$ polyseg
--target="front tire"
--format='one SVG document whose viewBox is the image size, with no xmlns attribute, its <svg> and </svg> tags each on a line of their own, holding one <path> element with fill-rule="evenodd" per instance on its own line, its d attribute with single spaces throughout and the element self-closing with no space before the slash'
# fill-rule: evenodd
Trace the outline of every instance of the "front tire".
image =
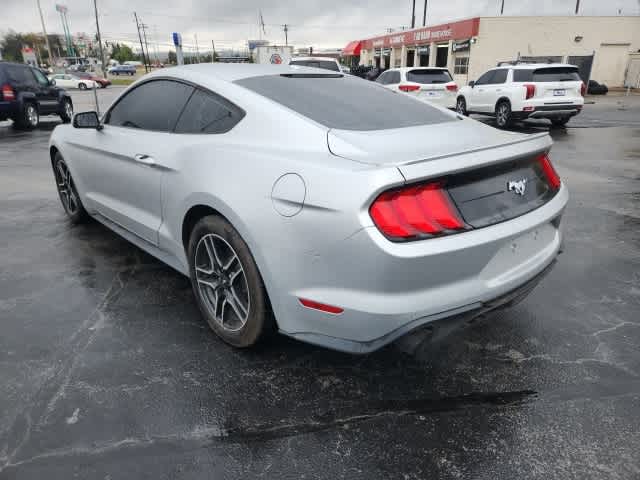
<svg viewBox="0 0 640 480">
<path fill-rule="evenodd" d="M 87 85 L 83 83 L 79 83 L 78 86 L 79 89 L 81 90 L 85 90 L 87 89 Z"/>
<path fill-rule="evenodd" d="M 456 112 L 461 115 L 465 116 L 469 116 L 468 115 L 465 97 L 460 97 L 457 99 L 456 106 Z"/>
<path fill-rule="evenodd" d="M 210 327 L 223 341 L 237 348 L 247 348 L 256 344 L 276 329 L 264 284 L 249 248 L 234 227 L 228 221 L 218 216 L 212 215 L 203 218 L 197 223 L 191 234 L 188 247 L 188 254 L 191 282 L 198 306 Z"/>
<path fill-rule="evenodd" d="M 503 129 L 507 128 L 511 125 L 512 121 L 512 113 L 510 105 L 508 101 L 501 101 L 496 107 L 495 113 L 496 117 L 496 123 L 499 128 Z"/>
<path fill-rule="evenodd" d="M 63 102 L 60 117 L 63 123 L 70 123 L 72 119 L 73 115 L 73 107 L 71 101 L 68 99 L 64 99 Z"/>
<path fill-rule="evenodd" d="M 90 218 L 83 205 L 79 196 L 69 169 L 61 154 L 57 152 L 54 158 L 53 167 L 57 188 L 61 202 L 66 213 L 73 224 L 85 223 Z"/>
</svg>

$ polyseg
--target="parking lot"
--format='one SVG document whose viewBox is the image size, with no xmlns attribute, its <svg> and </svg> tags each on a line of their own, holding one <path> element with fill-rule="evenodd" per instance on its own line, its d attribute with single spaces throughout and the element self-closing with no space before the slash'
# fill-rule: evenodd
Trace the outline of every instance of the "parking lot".
<svg viewBox="0 0 640 480">
<path fill-rule="evenodd" d="M 7 121 L 0 123 L 0 466 L 0 479 L 258 478 L 543 479 L 639 479 L 640 475 L 640 164 L 640 96 L 594 98 L 566 129 L 550 129 L 545 122 L 521 124 L 514 129 L 525 132 L 549 131 L 555 142 L 551 157 L 572 195 L 564 218 L 565 250 L 554 270 L 524 303 L 457 330 L 439 344 L 424 342 L 417 333 L 368 356 L 350 356 L 278 337 L 255 351 L 237 351 L 218 340 L 198 314 L 187 279 L 96 223 L 72 228 L 60 207 L 47 150 L 48 137 L 59 121 L 51 116 L 32 132 L 16 132 Z M 93 91 L 72 93 L 76 111 L 93 109 Z M 103 110 L 122 89 L 112 87 L 98 92 Z"/>
</svg>

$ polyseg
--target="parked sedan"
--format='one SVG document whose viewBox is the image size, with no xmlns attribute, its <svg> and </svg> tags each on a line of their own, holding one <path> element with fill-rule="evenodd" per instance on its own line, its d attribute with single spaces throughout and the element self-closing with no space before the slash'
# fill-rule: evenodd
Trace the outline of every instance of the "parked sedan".
<svg viewBox="0 0 640 480">
<path fill-rule="evenodd" d="M 436 104 L 446 108 L 454 108 L 456 104 L 456 97 L 458 89 L 457 85 L 453 80 L 449 72 L 446 68 L 424 67 L 408 67 L 404 68 L 393 68 L 386 71 L 377 78 L 376 82 L 391 90 L 407 94 L 412 96 L 420 100 Z"/>
<path fill-rule="evenodd" d="M 522 299 L 553 265 L 563 243 L 559 223 L 569 195 L 549 160 L 551 139 L 547 133 L 528 135 L 502 131 L 348 75 L 309 68 L 268 65 L 196 64 L 151 73 L 126 89 L 100 120 L 94 111 L 75 115 L 73 125 L 55 127 L 49 151 L 62 206 L 73 223 L 92 217 L 191 279 L 197 305 L 210 326 L 223 340 L 237 347 L 250 347 L 274 331 L 308 342 L 358 354 L 372 351 L 421 326 L 442 324 L 461 316 L 469 320 Z"/>
<path fill-rule="evenodd" d="M 110 80 L 103 78 L 99 76 L 94 73 L 84 72 L 77 72 L 76 76 L 83 79 L 88 79 L 93 81 L 97 83 L 100 88 L 105 88 L 112 84 Z"/>
<path fill-rule="evenodd" d="M 56 74 L 49 77 L 54 81 L 56 85 L 65 88 L 76 88 L 82 90 L 97 88 L 97 83 L 90 79 L 82 78 L 78 76 L 69 74 Z"/>
</svg>

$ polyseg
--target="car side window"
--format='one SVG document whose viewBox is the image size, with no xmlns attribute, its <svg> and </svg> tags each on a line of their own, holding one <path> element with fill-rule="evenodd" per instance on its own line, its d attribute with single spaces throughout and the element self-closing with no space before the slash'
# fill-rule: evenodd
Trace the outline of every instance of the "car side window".
<svg viewBox="0 0 640 480">
<path fill-rule="evenodd" d="M 506 82 L 508 70 L 506 69 L 497 69 L 499 70 L 494 70 L 494 73 L 489 83 L 492 84 L 502 84 Z"/>
<path fill-rule="evenodd" d="M 494 74 L 494 70 L 491 70 L 482 75 L 475 83 L 475 85 L 485 85 L 490 83 L 492 78 Z"/>
<path fill-rule="evenodd" d="M 48 80 L 42 72 L 38 70 L 33 69 L 31 70 L 37 81 L 39 85 L 45 87 L 49 85 L 49 81 Z"/>
<path fill-rule="evenodd" d="M 397 84 L 401 82 L 400 73 L 399 71 L 392 71 L 394 72 L 390 72 L 390 78 L 388 83 L 391 84 Z"/>
<path fill-rule="evenodd" d="M 225 133 L 232 129 L 245 115 L 244 111 L 225 99 L 217 95 L 196 89 L 184 109 L 176 125 L 175 130 L 176 133 L 195 133 L 218 134 Z"/>
<path fill-rule="evenodd" d="M 383 72 L 376 80 L 376 82 L 381 84 L 385 85 L 389 83 L 388 80 L 391 72 Z"/>
<path fill-rule="evenodd" d="M 109 125 L 155 131 L 172 132 L 178 118 L 193 91 L 193 87 L 180 82 L 162 79 L 149 81 L 140 85 L 129 92 L 116 103 L 107 114 L 105 123 Z"/>
<path fill-rule="evenodd" d="M 37 85 L 36 81 L 34 77 L 30 72 L 31 68 L 20 66 L 12 66 L 14 65 L 6 67 L 6 74 L 9 80 L 10 81 L 18 85 L 31 86 L 35 86 Z"/>
</svg>

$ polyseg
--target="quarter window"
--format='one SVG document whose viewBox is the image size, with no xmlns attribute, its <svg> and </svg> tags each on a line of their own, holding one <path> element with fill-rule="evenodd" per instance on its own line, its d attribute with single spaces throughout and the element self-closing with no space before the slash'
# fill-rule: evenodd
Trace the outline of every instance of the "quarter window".
<svg viewBox="0 0 640 480">
<path fill-rule="evenodd" d="M 454 74 L 466 74 L 468 73 L 468 69 L 469 57 L 456 57 L 455 62 L 454 70 Z"/>
<path fill-rule="evenodd" d="M 155 80 L 145 83 L 132 90 L 116 103 L 114 107 L 109 112 L 105 123 L 115 126 L 167 132 L 173 131 L 177 120 L 193 90 L 191 86 L 179 82 L 168 80 Z"/>
<path fill-rule="evenodd" d="M 491 79 L 493 76 L 494 72 L 495 71 L 491 70 L 482 75 L 475 83 L 475 85 L 483 85 L 491 83 Z"/>
<path fill-rule="evenodd" d="M 239 108 L 221 97 L 199 90 L 195 90 L 184 109 L 176 126 L 175 133 L 201 133 L 216 134 L 225 133 L 232 129 L 244 116 L 244 112 Z"/>
</svg>

